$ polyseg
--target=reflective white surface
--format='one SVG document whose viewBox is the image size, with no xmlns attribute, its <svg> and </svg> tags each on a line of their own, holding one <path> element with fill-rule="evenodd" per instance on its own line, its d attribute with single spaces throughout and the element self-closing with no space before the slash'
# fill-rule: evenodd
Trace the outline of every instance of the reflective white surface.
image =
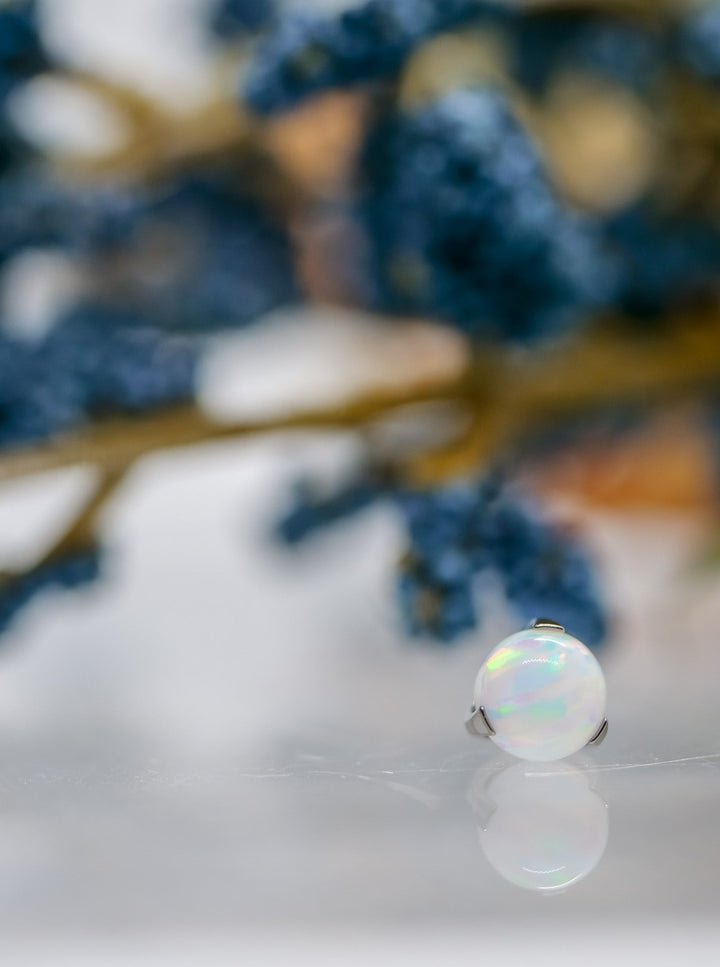
<svg viewBox="0 0 720 967">
<path fill-rule="evenodd" d="M 158 931 L 172 944 L 189 932 L 210 939 L 249 932 L 266 945 L 280 944 L 279 931 L 301 931 L 308 951 L 332 934 L 340 943 L 357 933 L 377 944 L 387 930 L 416 944 L 425 930 L 450 951 L 465 936 L 503 944 L 507 962 L 522 962 L 534 931 L 590 937 L 600 930 L 606 952 L 632 928 L 650 943 L 674 929 L 687 949 L 714 935 L 720 880 L 720 749 L 718 597 L 713 579 L 689 581 L 679 576 L 700 528 L 691 517 L 596 516 L 588 522 L 617 611 L 615 640 L 603 654 L 612 727 L 604 745 L 558 764 L 558 784 L 509 758 L 462 728 L 469 686 L 483 654 L 512 627 L 513 619 L 496 602 L 478 639 L 450 650 L 408 643 L 396 631 L 389 587 L 400 542 L 395 516 L 383 507 L 289 556 L 266 541 L 266 529 L 298 461 L 326 466 L 342 448 L 308 439 L 296 445 L 282 439 L 158 456 L 139 466 L 108 514 L 107 527 L 115 553 L 109 582 L 87 592 L 37 601 L 8 638 L 0 662 L 0 923 L 5 943 L 33 945 L 40 929 L 59 951 L 88 937 L 101 948 L 119 934 L 131 945 Z M 564 866 L 565 890 L 528 889 L 516 880 L 544 863 Z M 3 487 L 0 520 L 20 515 L 28 495 Z M 555 843 L 539 855 L 534 830 Z"/>
</svg>

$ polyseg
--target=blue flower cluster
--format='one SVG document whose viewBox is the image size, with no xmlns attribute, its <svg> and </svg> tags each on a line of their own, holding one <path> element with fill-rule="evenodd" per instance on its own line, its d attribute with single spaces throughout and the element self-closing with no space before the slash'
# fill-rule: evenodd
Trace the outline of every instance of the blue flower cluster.
<svg viewBox="0 0 720 967">
<path fill-rule="evenodd" d="M 0 110 L 0 189 L 8 175 L 21 163 L 27 161 L 30 152 L 28 146 L 24 141 L 10 125 Z M 4 243 L 0 234 L 0 258 L 4 247 Z"/>
<path fill-rule="evenodd" d="M 232 41 L 249 33 L 253 33 L 268 25 L 275 13 L 275 0 L 219 0 L 218 4 L 212 9 L 210 24 L 213 31 L 219 38 L 225 41 Z"/>
<path fill-rule="evenodd" d="M 508 3 L 483 0 L 369 0 L 331 16 L 316 12 L 288 13 L 275 25 L 258 50 L 244 88 L 245 99 L 258 112 L 267 113 L 288 109 L 309 95 L 328 88 L 352 86 L 395 75 L 415 48 L 430 37 L 465 23 L 493 27 L 504 38 L 514 79 L 534 94 L 542 94 L 554 75 L 568 69 L 598 75 L 646 92 L 658 76 L 663 52 L 662 35 L 641 22 L 581 8 L 530 10 Z M 706 32 L 713 26 L 710 14 L 695 27 L 688 23 L 688 34 L 699 33 L 702 45 L 711 46 Z M 707 63 L 710 56 L 697 57 Z"/>
<path fill-rule="evenodd" d="M 91 255 L 105 252 L 108 248 L 131 243 L 139 212 L 139 199 L 130 191 L 113 187 L 92 189 L 86 186 L 65 185 L 50 177 L 37 162 L 16 164 L 0 180 L 0 266 L 14 255 L 28 248 L 64 248 L 76 254 Z"/>
<path fill-rule="evenodd" d="M 540 112 L 549 84 L 570 69 L 608 77 L 651 99 L 661 97 L 674 71 L 720 85 L 720 8 L 714 3 L 658 18 L 573 4 L 552 8 L 490 0 L 362 0 L 333 13 L 284 10 L 278 0 L 212 0 L 209 22 L 217 44 L 269 29 L 254 45 L 243 81 L 245 102 L 261 116 L 288 109 L 321 89 L 369 84 L 368 131 L 357 161 L 355 193 L 343 200 L 343 219 L 357 219 L 347 235 L 359 240 L 346 260 L 365 257 L 368 302 L 385 312 L 419 314 L 446 321 L 474 340 L 525 341 L 569 330 L 599 309 L 618 310 L 630 319 L 653 320 L 681 304 L 715 295 L 720 271 L 720 231 L 711 214 L 666 213 L 644 200 L 609 218 L 575 213 L 553 190 L 531 137 L 510 104 L 523 88 Z M 162 407 L 192 396 L 201 339 L 178 335 L 246 324 L 301 297 L 294 265 L 309 265 L 317 250 L 293 251 L 282 192 L 269 204 L 266 143 L 168 167 L 154 182 L 72 186 L 61 182 L 13 129 L 6 97 L 48 65 L 32 0 L 0 0 L 0 271 L 25 249 L 62 249 L 82 273 L 84 300 L 33 344 L 0 333 L 0 448 L 31 443 L 110 415 Z M 510 602 L 524 619 L 547 612 L 591 644 L 599 642 L 606 626 L 590 567 L 572 535 L 547 525 L 493 481 L 424 493 L 399 493 L 391 478 L 366 471 L 329 493 L 304 483 L 277 529 L 278 538 L 292 545 L 381 498 L 395 495 L 409 528 L 410 544 L 398 585 L 409 629 L 451 641 L 476 625 L 476 575 L 487 570 L 499 576 Z M 490 26 L 503 42 L 509 76 L 505 92 L 492 86 L 455 90 L 411 110 L 403 110 L 397 82 L 407 58 L 429 37 L 465 26 Z M 0 586 L 0 629 L 23 602 L 47 585 L 71 585 L 96 571 L 95 552 L 67 562 L 55 561 Z M 637 415 L 616 414 L 618 424 Z"/>
<path fill-rule="evenodd" d="M 296 545 L 329 526 L 353 516 L 368 507 L 387 492 L 389 481 L 373 469 L 358 474 L 332 491 L 323 490 L 308 480 L 302 480 L 295 486 L 289 508 L 277 523 L 275 530 L 277 538 L 287 545 Z"/>
<path fill-rule="evenodd" d="M 254 321 L 266 313 L 297 298 L 291 243 L 285 231 L 273 218 L 269 211 L 247 195 L 233 180 L 226 177 L 200 173 L 194 177 L 185 179 L 148 204 L 136 227 L 133 245 L 148 253 L 136 271 L 122 278 L 122 297 L 137 308 L 152 312 L 157 324 L 170 328 L 193 330 L 243 325 Z"/>
<path fill-rule="evenodd" d="M 100 552 L 94 547 L 69 553 L 59 558 L 44 562 L 32 570 L 21 575 L 0 576 L 0 634 L 6 630 L 26 605 L 37 596 L 51 589 L 74 589 L 90 583 L 97 579 L 100 573 Z"/>
<path fill-rule="evenodd" d="M 565 7 L 541 9 L 495 0 L 367 0 L 335 14 L 291 11 L 279 18 L 259 47 L 244 88 L 244 96 L 254 109 L 264 114 L 290 108 L 304 98 L 323 89 L 361 84 L 396 74 L 415 47 L 436 34 L 465 23 L 493 26 L 503 36 L 513 78 L 532 94 L 542 95 L 553 78 L 565 70 L 588 73 L 615 81 L 643 93 L 652 92 L 666 65 L 678 63 L 707 82 L 720 83 L 720 7 L 711 1 L 656 21 L 634 15 L 632 9 L 614 12 L 569 4 Z M 224 0 L 216 15 L 215 24 L 220 33 L 229 36 L 273 23 L 265 0 Z"/>
<path fill-rule="evenodd" d="M 305 11 L 286 15 L 261 44 L 244 84 L 244 95 L 249 105 L 258 113 L 270 113 L 292 107 L 310 94 L 329 88 L 350 86 L 389 76 L 397 72 L 413 49 L 429 37 L 466 21 L 504 18 L 507 14 L 502 4 L 477 0 L 366 0 L 361 4 L 329 17 L 321 13 Z"/>
<path fill-rule="evenodd" d="M 78 308 L 57 323 L 46 338 L 36 344 L 0 335 L 0 449 L 41 439 L 76 427 L 92 416 L 138 412 L 161 407 L 191 397 L 194 391 L 198 352 L 197 343 L 147 330 L 129 331 L 116 325 L 125 321 L 100 306 L 86 305 Z"/>
<path fill-rule="evenodd" d="M 409 548 L 401 562 L 397 586 L 399 601 L 406 629 L 412 636 L 426 636 L 450 643 L 478 626 L 476 577 L 487 570 L 498 574 L 509 603 L 523 620 L 548 613 L 592 647 L 599 645 L 606 634 L 606 621 L 589 560 L 574 535 L 542 522 L 526 504 L 508 494 L 500 479 L 492 476 L 476 484 L 460 484 L 433 491 L 410 491 L 399 489 L 389 473 L 371 469 L 358 473 L 334 491 L 323 490 L 306 481 L 296 487 L 291 507 L 276 526 L 276 537 L 285 544 L 296 545 L 328 527 L 358 513 L 379 499 L 390 498 L 396 502 L 408 530 Z"/>
<path fill-rule="evenodd" d="M 613 300 L 616 270 L 603 250 L 597 228 L 561 204 L 553 195 L 534 145 L 510 111 L 504 95 L 490 88 L 457 90 L 413 113 L 393 114 L 379 122 L 368 139 L 363 166 L 367 226 L 375 259 L 371 274 L 378 282 L 377 301 L 386 310 L 427 314 L 454 323 L 470 335 L 518 339 L 549 335 L 575 323 L 587 310 Z"/>
<path fill-rule="evenodd" d="M 0 180 L 0 264 L 26 247 L 61 247 L 85 258 L 103 288 L 102 297 L 130 315 L 152 319 L 153 325 L 170 329 L 201 330 L 248 324 L 265 313 L 297 298 L 291 247 L 286 233 L 270 214 L 226 176 L 203 171 L 153 192 L 108 186 L 90 189 L 60 184 L 39 171 L 25 168 Z M 102 274 L 108 260 L 112 271 Z"/>
<path fill-rule="evenodd" d="M 687 68 L 699 77 L 713 84 L 720 84 L 720 6 L 714 3 L 709 3 L 689 12 L 681 22 L 675 40 L 676 53 L 679 59 Z"/>
<path fill-rule="evenodd" d="M 35 0 L 16 0 L 18 1 L 0 9 L 0 104 L 20 84 L 46 68 L 49 63 L 39 35 L 36 19 Z"/>
<path fill-rule="evenodd" d="M 541 614 L 548 614 L 593 648 L 599 644 L 606 633 L 606 621 L 589 560 L 574 536 L 539 520 L 524 504 L 508 495 L 491 479 L 474 486 L 460 485 L 433 492 L 400 493 L 398 500 L 409 530 L 410 547 L 402 566 L 398 588 L 403 615 L 410 634 L 429 635 L 449 643 L 476 626 L 475 577 L 488 569 L 499 575 L 508 600 L 521 619 L 528 620 Z"/>
<path fill-rule="evenodd" d="M 570 9 L 528 11 L 508 21 L 510 39 L 511 69 L 514 77 L 524 88 L 535 94 L 542 95 L 551 81 L 561 72 L 569 70 L 592 74 L 644 92 L 650 90 L 661 69 L 662 42 L 656 34 L 629 20 L 607 16 L 594 10 Z"/>
<path fill-rule="evenodd" d="M 612 216 L 605 224 L 604 233 L 607 244 L 621 266 L 616 304 L 627 316 L 640 321 L 660 317 L 685 304 L 709 298 L 717 288 L 717 280 L 720 273 L 720 225 L 689 214 L 662 215 L 656 207 L 645 201 Z"/>
</svg>

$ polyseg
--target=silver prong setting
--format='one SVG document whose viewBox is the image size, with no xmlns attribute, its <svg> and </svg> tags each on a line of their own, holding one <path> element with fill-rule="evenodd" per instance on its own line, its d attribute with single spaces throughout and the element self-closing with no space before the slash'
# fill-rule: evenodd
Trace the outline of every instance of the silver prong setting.
<svg viewBox="0 0 720 967">
<path fill-rule="evenodd" d="M 609 724 L 607 719 L 604 719 L 594 736 L 589 740 L 587 744 L 596 747 L 602 744 L 607 735 Z"/>
<path fill-rule="evenodd" d="M 488 738 L 495 735 L 495 731 L 488 719 L 485 710 L 483 706 L 476 707 L 472 706 L 465 722 L 466 729 L 471 736 L 479 736 Z"/>
<path fill-rule="evenodd" d="M 550 618 L 539 617 L 532 620 L 527 627 L 528 629 L 537 629 L 546 628 L 562 632 L 566 631 L 564 627 Z"/>
</svg>

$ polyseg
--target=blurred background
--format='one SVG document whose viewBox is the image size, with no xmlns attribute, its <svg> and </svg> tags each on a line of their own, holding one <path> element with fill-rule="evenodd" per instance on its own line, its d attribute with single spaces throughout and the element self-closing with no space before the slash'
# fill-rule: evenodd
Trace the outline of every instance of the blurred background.
<svg viewBox="0 0 720 967">
<path fill-rule="evenodd" d="M 720 526 L 720 5 L 679 0 L 490 0 L 277 0 L 5 0 L 0 12 L 0 951 L 14 964 L 350 963 L 459 962 L 473 956 L 513 963 L 667 963 L 716 950 L 720 855 Z M 468 738 L 462 726 L 476 672 L 490 648 L 540 613 L 556 618 L 594 650 L 608 678 L 610 733 L 603 747 L 554 765 L 523 764 Z"/>
</svg>

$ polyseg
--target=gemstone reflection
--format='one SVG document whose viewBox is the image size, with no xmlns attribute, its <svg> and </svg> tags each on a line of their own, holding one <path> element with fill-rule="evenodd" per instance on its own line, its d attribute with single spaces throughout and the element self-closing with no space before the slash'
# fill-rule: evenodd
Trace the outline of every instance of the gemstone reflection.
<svg viewBox="0 0 720 967">
<path fill-rule="evenodd" d="M 488 861 L 501 876 L 516 886 L 545 893 L 559 892 L 582 880 L 596 867 L 605 850 L 609 829 L 608 805 L 592 787 L 589 777 L 593 775 L 567 763 L 532 764 L 518 763 L 498 772 L 477 771 L 467 796 L 478 821 L 480 845 Z"/>
</svg>

